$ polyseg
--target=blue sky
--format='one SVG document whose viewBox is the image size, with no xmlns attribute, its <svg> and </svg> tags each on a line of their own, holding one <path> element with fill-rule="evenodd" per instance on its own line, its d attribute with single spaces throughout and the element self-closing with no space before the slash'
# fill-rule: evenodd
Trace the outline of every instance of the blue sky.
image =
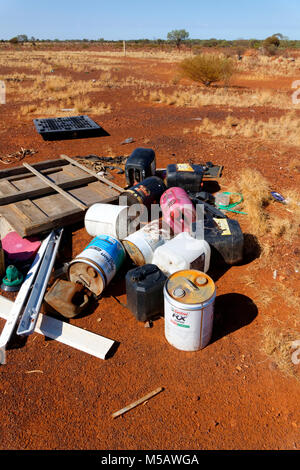
<svg viewBox="0 0 300 470">
<path fill-rule="evenodd" d="M 107 40 L 132 39 L 166 39 L 168 32 L 174 29 L 186 29 L 192 38 L 208 39 L 213 37 L 222 39 L 255 38 L 261 39 L 275 33 L 281 33 L 291 39 L 300 39 L 300 0 L 155 0 L 97 0 L 0 0 L 0 39 L 9 39 L 15 35 L 22 34 L 42 39 L 81 39 L 85 38 L 92 39 L 103 38 Z"/>
</svg>

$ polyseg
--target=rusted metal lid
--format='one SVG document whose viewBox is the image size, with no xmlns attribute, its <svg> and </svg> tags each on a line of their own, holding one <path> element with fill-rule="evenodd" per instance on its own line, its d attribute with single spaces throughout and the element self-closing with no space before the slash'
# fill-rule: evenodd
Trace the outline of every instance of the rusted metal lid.
<svg viewBox="0 0 300 470">
<path fill-rule="evenodd" d="M 196 304 L 208 301 L 215 293 L 215 285 L 212 279 L 206 274 L 197 270 L 182 270 L 172 274 L 168 279 L 166 285 L 166 289 L 168 293 L 173 299 L 186 304 Z"/>
<path fill-rule="evenodd" d="M 101 294 L 105 287 L 104 275 L 99 268 L 98 270 L 89 260 L 82 259 L 76 260 L 70 263 L 68 273 L 70 281 L 75 283 L 79 283 L 83 285 L 98 297 Z"/>
</svg>

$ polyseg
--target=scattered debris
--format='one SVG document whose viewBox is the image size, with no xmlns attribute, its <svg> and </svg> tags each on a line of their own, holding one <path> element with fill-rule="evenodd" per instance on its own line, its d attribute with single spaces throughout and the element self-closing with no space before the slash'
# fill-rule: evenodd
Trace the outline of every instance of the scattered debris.
<svg viewBox="0 0 300 470">
<path fill-rule="evenodd" d="M 5 253 L 6 258 L 9 263 L 19 262 L 25 262 L 31 260 L 35 255 L 40 247 L 41 243 L 36 237 L 22 238 L 18 233 L 14 231 L 7 234 L 2 240 L 2 247 Z"/>
<path fill-rule="evenodd" d="M 6 270 L 5 276 L 2 280 L 1 288 L 3 291 L 10 292 L 15 292 L 19 291 L 20 288 L 23 281 L 23 274 L 15 267 L 17 266 L 9 265 Z"/>
<path fill-rule="evenodd" d="M 73 318 L 77 316 L 86 309 L 89 303 L 90 297 L 85 287 L 81 284 L 59 279 L 57 279 L 51 287 L 45 296 L 45 307 L 47 311 L 58 313 L 67 318 Z"/>
<path fill-rule="evenodd" d="M 115 418 L 127 412 L 143 403 L 151 398 L 155 396 L 164 390 L 164 388 L 163 387 L 159 387 L 159 388 L 150 393 L 138 400 L 129 405 L 122 409 L 112 414 L 112 417 Z"/>
<path fill-rule="evenodd" d="M 38 373 L 42 373 L 43 375 L 43 371 L 41 370 L 33 370 L 29 371 L 25 371 L 26 374 Z"/>
<path fill-rule="evenodd" d="M 107 177 L 111 176 L 108 170 L 118 170 L 116 174 L 123 174 L 125 170 L 121 167 L 125 165 L 128 158 L 127 156 L 118 156 L 114 157 L 98 156 L 92 154 L 85 157 L 81 157 L 79 156 L 75 157 L 82 165 L 93 169 L 97 175 L 103 176 L 107 176 Z"/>
<path fill-rule="evenodd" d="M 131 137 L 126 139 L 119 145 L 121 145 L 132 143 L 136 141 Z"/>
<path fill-rule="evenodd" d="M 32 156 L 38 152 L 33 149 L 25 149 L 21 147 L 20 151 L 0 157 L 0 162 L 4 164 L 9 164 L 14 163 L 20 161 L 26 157 L 27 156 Z"/>
<path fill-rule="evenodd" d="M 275 200 L 282 203 L 286 203 L 286 200 L 280 193 L 273 191 L 270 193 Z"/>
</svg>

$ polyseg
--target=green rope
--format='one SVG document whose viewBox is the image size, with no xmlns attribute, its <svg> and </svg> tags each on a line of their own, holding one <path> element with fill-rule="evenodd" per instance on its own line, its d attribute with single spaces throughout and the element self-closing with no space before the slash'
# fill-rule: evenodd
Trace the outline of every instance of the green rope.
<svg viewBox="0 0 300 470">
<path fill-rule="evenodd" d="M 248 215 L 246 214 L 248 213 L 240 211 L 233 209 L 237 206 L 243 202 L 243 195 L 239 193 L 225 192 L 224 192 L 221 194 L 234 195 L 240 196 L 240 200 L 234 203 L 233 203 L 226 205 L 219 204 L 218 207 L 221 210 L 223 210 L 240 214 Z"/>
</svg>

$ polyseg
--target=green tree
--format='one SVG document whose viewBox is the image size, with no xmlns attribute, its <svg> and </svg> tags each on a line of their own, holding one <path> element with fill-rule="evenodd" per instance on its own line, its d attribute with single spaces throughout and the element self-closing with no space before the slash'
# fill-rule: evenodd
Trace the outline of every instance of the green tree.
<svg viewBox="0 0 300 470">
<path fill-rule="evenodd" d="M 281 36 L 281 37 L 283 36 L 278 33 L 266 38 L 264 41 L 263 45 L 267 48 L 271 46 L 274 46 L 278 48 L 280 45 L 280 41 L 279 37 Z"/>
<path fill-rule="evenodd" d="M 168 33 L 167 38 L 170 41 L 176 42 L 175 43 L 178 49 L 180 48 L 182 41 L 183 41 L 189 38 L 189 33 L 184 29 L 180 29 L 182 30 L 172 30 L 172 31 Z"/>
</svg>

